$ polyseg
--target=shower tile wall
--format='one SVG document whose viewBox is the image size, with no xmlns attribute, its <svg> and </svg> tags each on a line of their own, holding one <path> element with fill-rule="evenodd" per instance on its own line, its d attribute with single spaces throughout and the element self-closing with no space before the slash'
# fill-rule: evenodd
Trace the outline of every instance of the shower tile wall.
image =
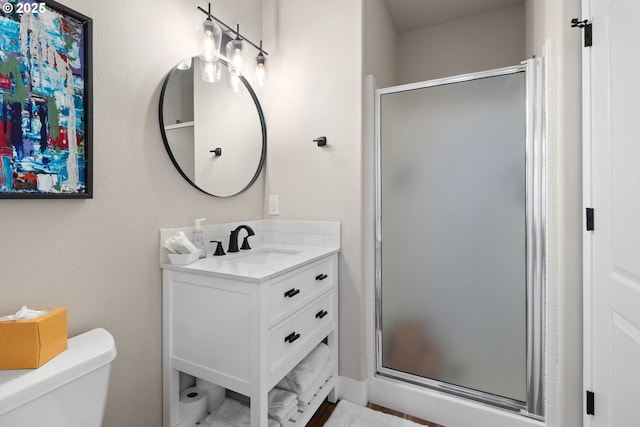
<svg viewBox="0 0 640 427">
<path fill-rule="evenodd" d="M 545 163 L 546 183 L 546 251 L 545 277 L 546 291 L 546 324 L 547 330 L 546 353 L 546 422 L 548 427 L 557 427 L 558 389 L 558 373 L 557 369 L 558 359 L 558 236 L 557 168 L 558 164 L 557 159 L 556 144 L 553 138 L 547 138 L 546 145 L 546 159 Z"/>
</svg>

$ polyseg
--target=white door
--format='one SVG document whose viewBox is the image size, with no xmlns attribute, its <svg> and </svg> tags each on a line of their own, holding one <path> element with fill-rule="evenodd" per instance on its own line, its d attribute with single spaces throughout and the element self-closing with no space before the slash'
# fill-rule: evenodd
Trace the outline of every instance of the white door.
<svg viewBox="0 0 640 427">
<path fill-rule="evenodd" d="M 596 427 L 625 427 L 640 426 L 640 71 L 639 67 L 640 41 L 639 23 L 640 13 L 640 0 L 583 0 L 583 16 L 593 21 L 593 46 L 584 50 L 584 87 L 585 125 L 584 164 L 585 206 L 594 208 L 594 231 L 585 231 L 585 388 L 595 393 L 594 416 L 585 415 L 585 425 Z"/>
</svg>

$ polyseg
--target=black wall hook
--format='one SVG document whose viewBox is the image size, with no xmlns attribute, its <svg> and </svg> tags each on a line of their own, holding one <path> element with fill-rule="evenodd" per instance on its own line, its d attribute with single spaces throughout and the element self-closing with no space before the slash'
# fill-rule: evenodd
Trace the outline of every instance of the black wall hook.
<svg viewBox="0 0 640 427">
<path fill-rule="evenodd" d="M 313 141 L 317 143 L 318 147 L 326 146 L 327 144 L 327 138 L 323 136 L 315 139 Z"/>
<path fill-rule="evenodd" d="M 221 156 L 222 154 L 222 149 L 218 147 L 213 150 L 210 150 L 210 153 L 214 153 L 215 156 Z"/>
</svg>

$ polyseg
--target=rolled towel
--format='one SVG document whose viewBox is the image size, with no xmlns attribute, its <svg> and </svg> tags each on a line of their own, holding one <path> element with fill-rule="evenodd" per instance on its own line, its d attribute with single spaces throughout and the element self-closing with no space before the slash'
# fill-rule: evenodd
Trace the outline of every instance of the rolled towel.
<svg viewBox="0 0 640 427">
<path fill-rule="evenodd" d="M 268 394 L 268 405 L 269 411 L 284 408 L 288 408 L 292 403 L 297 404 L 297 395 L 290 391 L 274 387 Z"/>
<path fill-rule="evenodd" d="M 272 422 L 270 421 L 275 421 L 280 425 L 284 425 L 290 421 L 298 412 L 298 407 L 297 403 L 294 407 L 287 411 L 288 412 L 283 415 L 278 417 L 271 416 L 270 414 L 269 419 L 270 424 Z"/>
<path fill-rule="evenodd" d="M 297 399 L 291 402 L 290 406 L 286 408 L 282 408 L 278 413 L 274 413 L 270 412 L 268 417 L 274 420 L 281 424 L 285 424 L 298 412 L 298 408 Z"/>
<path fill-rule="evenodd" d="M 227 398 L 215 414 L 208 416 L 205 421 L 212 426 L 219 427 L 248 427 L 251 425 L 250 420 L 250 409 L 248 405 L 231 398 Z M 280 427 L 279 423 L 276 420 L 268 419 L 268 427 Z"/>
<path fill-rule="evenodd" d="M 320 372 L 331 355 L 329 347 L 325 343 L 320 343 L 317 347 L 312 350 L 301 362 L 278 383 L 276 387 L 285 389 L 298 394 L 308 390 L 317 379 Z"/>
<path fill-rule="evenodd" d="M 333 364 L 331 359 L 326 362 L 324 366 L 320 371 L 314 383 L 305 390 L 297 395 L 299 403 L 299 407 L 307 406 L 313 399 L 320 389 L 326 382 L 330 377 L 333 371 Z"/>
</svg>

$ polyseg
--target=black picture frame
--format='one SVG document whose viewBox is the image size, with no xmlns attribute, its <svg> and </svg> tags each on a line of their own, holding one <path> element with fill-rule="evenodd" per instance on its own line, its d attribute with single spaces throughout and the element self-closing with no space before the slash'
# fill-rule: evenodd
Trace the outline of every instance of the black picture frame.
<svg viewBox="0 0 640 427">
<path fill-rule="evenodd" d="M 0 32 L 4 32 L 4 42 L 0 42 L 1 61 L 0 68 L 0 199 L 93 199 L 93 142 L 92 19 L 55 1 L 8 0 L 3 3 L 0 13 Z M 20 134 L 15 130 L 20 122 Z"/>
</svg>

